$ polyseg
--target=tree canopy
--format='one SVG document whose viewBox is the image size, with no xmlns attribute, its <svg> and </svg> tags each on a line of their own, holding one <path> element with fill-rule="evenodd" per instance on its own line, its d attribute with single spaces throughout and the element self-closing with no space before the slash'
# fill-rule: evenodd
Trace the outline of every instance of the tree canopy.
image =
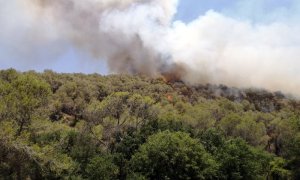
<svg viewBox="0 0 300 180">
<path fill-rule="evenodd" d="M 300 179 L 300 101 L 277 92 L 273 93 L 264 90 L 231 88 L 223 85 L 203 85 L 191 86 L 179 81 L 165 82 L 163 78 L 150 78 L 141 76 L 119 75 L 102 76 L 97 74 L 61 74 L 48 70 L 42 73 L 32 72 L 19 72 L 13 69 L 0 70 L 0 179 L 159 179 Z"/>
</svg>

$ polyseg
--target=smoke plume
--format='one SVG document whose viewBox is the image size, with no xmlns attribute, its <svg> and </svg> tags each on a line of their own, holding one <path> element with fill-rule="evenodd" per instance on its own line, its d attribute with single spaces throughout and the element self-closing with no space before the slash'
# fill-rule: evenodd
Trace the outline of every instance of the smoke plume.
<svg viewBox="0 0 300 180">
<path fill-rule="evenodd" d="M 51 55 L 63 52 L 65 44 L 71 44 L 79 50 L 87 53 L 95 59 L 106 60 L 111 73 L 122 73 L 143 74 L 153 77 L 164 75 L 171 79 L 178 78 L 190 84 L 204 83 L 223 84 L 239 87 L 257 87 L 275 91 L 280 90 L 300 96 L 300 58 L 300 25 L 290 17 L 280 17 L 271 22 L 261 24 L 232 18 L 211 10 L 189 23 L 173 20 L 176 13 L 178 4 L 177 0 L 49 0 L 0 0 L 0 24 L 3 29 L 0 38 L 13 46 L 15 51 L 26 55 L 33 55 L 36 47 L 40 46 L 47 47 L 47 53 Z M 9 17 L 15 21 L 10 21 Z"/>
</svg>

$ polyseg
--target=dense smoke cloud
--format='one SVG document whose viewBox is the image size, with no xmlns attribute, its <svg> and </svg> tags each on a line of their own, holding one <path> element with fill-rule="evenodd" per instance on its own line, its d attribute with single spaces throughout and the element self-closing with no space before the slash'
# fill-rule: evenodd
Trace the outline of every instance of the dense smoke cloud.
<svg viewBox="0 0 300 180">
<path fill-rule="evenodd" d="M 300 52 L 300 37 L 297 35 L 300 29 L 298 25 L 292 25 L 276 22 L 266 25 L 254 25 L 248 22 L 238 21 L 221 15 L 215 12 L 211 11 L 205 15 L 194 21 L 189 24 L 185 24 L 181 22 L 175 22 L 169 38 L 172 50 L 171 51 L 174 58 L 179 61 L 184 61 L 191 69 L 186 78 L 188 81 L 195 82 L 199 81 L 199 77 L 207 78 L 204 81 L 212 83 L 220 83 L 242 87 L 248 87 L 250 86 L 266 88 L 272 90 L 283 90 L 287 92 L 297 93 L 300 86 L 299 58 Z"/>
<path fill-rule="evenodd" d="M 29 58 L 34 54 L 35 47 L 45 46 L 49 55 L 60 54 L 64 49 L 64 45 L 71 44 L 80 50 L 89 53 L 93 58 L 106 60 L 111 72 L 122 73 L 144 74 L 154 77 L 162 75 L 178 78 L 192 84 L 203 83 L 225 84 L 231 86 L 265 88 L 271 90 L 281 90 L 285 92 L 300 95 L 300 65 L 299 59 L 300 55 L 300 26 L 290 17 L 273 18 L 271 22 L 261 24 L 243 20 L 238 20 L 210 10 L 204 15 L 189 23 L 178 21 L 172 22 L 176 13 L 178 0 L 87 0 L 83 1 L 77 0 L 0 0 L 0 23 L 3 28 L 0 37 L 2 41 L 9 41 L 17 52 Z M 29 59 L 26 63 L 30 63 Z"/>
</svg>

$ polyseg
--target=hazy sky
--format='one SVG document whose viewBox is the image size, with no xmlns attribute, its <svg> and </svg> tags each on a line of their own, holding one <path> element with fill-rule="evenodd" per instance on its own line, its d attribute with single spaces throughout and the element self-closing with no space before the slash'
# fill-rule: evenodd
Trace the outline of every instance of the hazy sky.
<svg viewBox="0 0 300 180">
<path fill-rule="evenodd" d="M 180 20 L 184 22 L 189 22 L 200 16 L 205 14 L 209 10 L 213 10 L 222 14 L 239 20 L 241 19 L 249 21 L 252 23 L 270 23 L 274 19 L 279 19 L 282 17 L 290 17 L 286 15 L 292 13 L 294 18 L 299 16 L 294 15 L 300 13 L 298 12 L 300 0 L 181 0 L 174 20 Z M 13 52 L 14 50 L 14 42 L 8 42 L 0 38 L 0 68 L 3 69 L 11 67 L 21 70 L 26 70 L 33 69 L 39 71 L 46 69 L 51 69 L 60 72 L 80 72 L 89 73 L 96 72 L 106 74 L 107 70 L 106 66 L 104 62 L 95 60 L 89 61 L 84 61 L 84 59 L 92 58 L 68 44 L 65 44 L 60 47 L 57 47 L 58 50 L 63 49 L 61 53 L 52 57 L 52 59 L 42 63 L 42 64 L 35 60 L 36 63 L 23 63 L 27 61 L 21 61 L 18 59 L 23 58 L 18 56 L 18 51 Z M 48 47 L 41 47 L 35 50 L 34 58 L 49 58 L 52 52 L 47 52 Z M 6 21 L 14 21 L 14 16 L 12 16 Z M 9 0 L 0 0 L 0 6 L 2 2 Z M 0 12 L 0 15 L 2 15 L 6 12 Z M 287 21 L 284 18 L 283 21 Z M 0 31 L 1 33 L 1 26 Z"/>
</svg>

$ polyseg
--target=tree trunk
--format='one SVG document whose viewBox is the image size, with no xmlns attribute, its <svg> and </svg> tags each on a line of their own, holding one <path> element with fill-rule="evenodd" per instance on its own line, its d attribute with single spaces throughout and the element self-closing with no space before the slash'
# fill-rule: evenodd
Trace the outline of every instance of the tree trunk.
<svg viewBox="0 0 300 180">
<path fill-rule="evenodd" d="M 17 131 L 16 136 L 20 136 L 22 131 L 23 131 L 24 125 L 25 123 L 24 122 L 26 121 L 22 120 L 20 124 L 20 126 L 18 130 Z"/>
</svg>

